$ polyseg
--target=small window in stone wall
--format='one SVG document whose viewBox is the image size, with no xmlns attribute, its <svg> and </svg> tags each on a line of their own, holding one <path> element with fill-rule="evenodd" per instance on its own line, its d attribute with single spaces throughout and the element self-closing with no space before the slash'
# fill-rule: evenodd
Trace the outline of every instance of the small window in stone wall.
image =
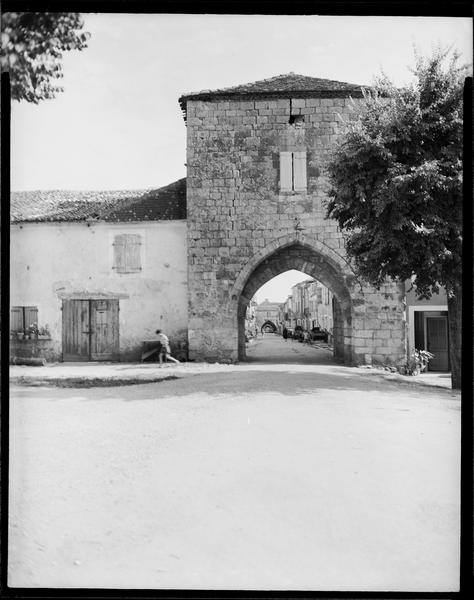
<svg viewBox="0 0 474 600">
<path fill-rule="evenodd" d="M 305 119 L 304 115 L 291 115 L 289 119 L 289 123 L 293 125 L 297 128 L 302 128 L 305 121 Z"/>
<path fill-rule="evenodd" d="M 114 237 L 114 264 L 112 268 L 118 273 L 133 273 L 142 271 L 141 260 L 141 244 L 142 246 L 141 236 L 137 234 L 119 234 Z"/>
<path fill-rule="evenodd" d="M 307 177 L 306 173 L 307 165 L 306 151 L 298 152 L 291 152 L 285 151 L 280 153 L 280 190 L 283 192 L 306 192 L 307 186 Z"/>
</svg>

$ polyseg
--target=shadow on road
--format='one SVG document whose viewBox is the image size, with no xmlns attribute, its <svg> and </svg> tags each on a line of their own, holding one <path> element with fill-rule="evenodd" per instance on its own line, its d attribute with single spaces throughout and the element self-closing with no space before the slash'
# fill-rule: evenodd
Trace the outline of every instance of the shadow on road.
<svg viewBox="0 0 474 600">
<path fill-rule="evenodd" d="M 137 384 L 128 386 L 81 389 L 77 388 L 34 388 L 34 397 L 44 397 L 56 400 L 68 399 L 103 400 L 114 398 L 126 401 L 147 400 L 156 400 L 167 398 L 178 398 L 200 394 L 211 397 L 220 396 L 230 396 L 236 399 L 247 398 L 263 393 L 278 395 L 295 396 L 302 395 L 323 398 L 332 391 L 347 392 L 347 399 L 353 393 L 363 392 L 367 394 L 383 395 L 403 390 L 403 395 L 415 396 L 419 397 L 427 395 L 450 394 L 450 390 L 417 385 L 405 385 L 397 381 L 389 381 L 371 374 L 355 372 L 351 369 L 339 366 L 328 366 L 304 367 L 286 364 L 266 366 L 259 367 L 255 365 L 248 370 L 240 370 L 232 372 L 206 372 L 188 375 L 184 377 L 160 382 Z M 31 388 L 17 388 L 14 393 L 14 397 L 30 397 L 32 392 Z"/>
</svg>

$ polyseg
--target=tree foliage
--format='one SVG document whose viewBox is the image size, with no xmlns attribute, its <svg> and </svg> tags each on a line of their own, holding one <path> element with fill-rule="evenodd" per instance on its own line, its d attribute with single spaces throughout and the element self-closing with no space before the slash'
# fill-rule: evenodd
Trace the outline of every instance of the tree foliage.
<svg viewBox="0 0 474 600">
<path fill-rule="evenodd" d="M 1 40 L 2 49 L 1 64 L 2 70 L 9 71 L 11 84 L 11 95 L 13 100 L 24 100 L 35 103 L 45 99 L 55 98 L 58 92 L 62 92 L 63 88 L 57 85 L 57 80 L 63 76 L 61 63 L 64 51 L 81 50 L 86 47 L 89 33 L 81 32 L 83 21 L 79 13 L 18 13 L 10 12 L 2 15 Z"/>
<path fill-rule="evenodd" d="M 328 166 L 331 189 L 326 214 L 336 220 L 346 236 L 347 252 L 359 274 L 377 287 L 388 277 L 412 281 L 419 297 L 429 297 L 443 285 L 451 296 L 461 287 L 462 209 L 462 134 L 463 86 L 467 68 L 460 65 L 457 53 L 440 49 L 430 57 L 416 56 L 413 81 L 400 90 L 384 75 L 378 78 L 373 89 L 365 92 L 358 119 L 349 125 L 347 133 L 338 145 Z"/>
</svg>

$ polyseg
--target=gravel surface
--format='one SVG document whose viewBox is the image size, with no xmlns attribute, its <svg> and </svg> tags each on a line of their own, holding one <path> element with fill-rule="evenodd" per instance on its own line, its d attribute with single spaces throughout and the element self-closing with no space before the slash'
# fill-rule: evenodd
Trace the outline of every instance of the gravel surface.
<svg viewBox="0 0 474 600">
<path fill-rule="evenodd" d="M 415 386 L 369 377 L 324 360 L 324 348 L 317 349 L 275 338 L 263 339 L 252 348 L 250 365 L 237 370 L 227 367 L 197 371 L 179 380 L 112 388 L 70 389 L 15 387 L 11 388 L 10 429 L 10 526 L 9 585 L 16 587 L 59 587 L 294 590 L 451 591 L 458 589 L 459 535 L 460 397 L 449 390 Z"/>
</svg>

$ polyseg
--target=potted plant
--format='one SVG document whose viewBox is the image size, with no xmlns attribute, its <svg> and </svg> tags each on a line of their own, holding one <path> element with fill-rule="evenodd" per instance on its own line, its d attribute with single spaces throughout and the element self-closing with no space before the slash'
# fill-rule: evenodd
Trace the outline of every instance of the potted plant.
<svg viewBox="0 0 474 600">
<path fill-rule="evenodd" d="M 28 327 L 28 338 L 31 339 L 37 338 L 38 334 L 38 328 L 37 323 L 34 323 Z"/>
<path fill-rule="evenodd" d="M 409 359 L 404 368 L 405 374 L 414 376 L 419 374 L 427 369 L 429 362 L 434 356 L 433 354 L 425 350 L 421 350 L 415 349 L 412 353 Z"/>
<path fill-rule="evenodd" d="M 50 339 L 51 337 L 48 325 L 42 326 L 44 327 L 39 328 L 37 337 L 39 338 L 37 339 Z"/>
</svg>

